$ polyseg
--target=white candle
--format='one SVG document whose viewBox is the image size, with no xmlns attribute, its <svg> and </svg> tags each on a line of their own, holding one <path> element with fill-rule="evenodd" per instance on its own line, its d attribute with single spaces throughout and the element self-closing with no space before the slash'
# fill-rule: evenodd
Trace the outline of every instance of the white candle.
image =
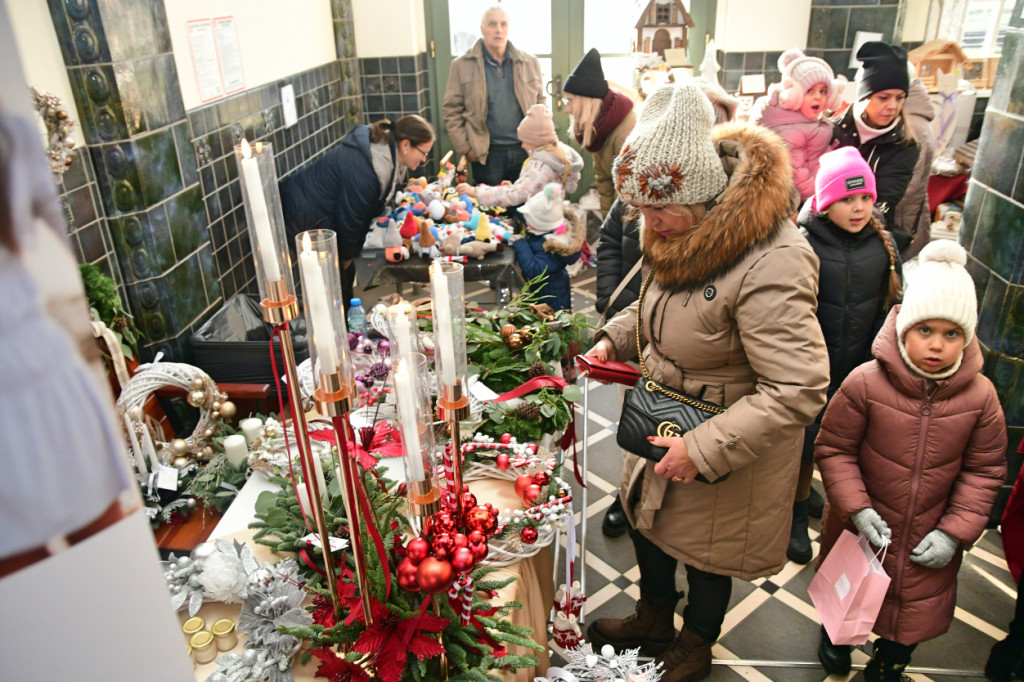
<svg viewBox="0 0 1024 682">
<path fill-rule="evenodd" d="M 225 454 L 228 460 L 234 467 L 238 467 L 247 461 L 249 453 L 245 436 L 235 434 L 225 437 L 223 444 Z"/>
<path fill-rule="evenodd" d="M 310 453 L 313 461 L 313 472 L 316 479 L 321 498 L 322 499 L 326 499 L 327 486 L 322 466 L 316 453 Z"/>
<path fill-rule="evenodd" d="M 309 501 L 307 487 L 304 483 L 298 483 L 295 487 L 297 497 L 300 507 L 305 515 L 310 518 L 311 514 L 311 510 L 309 506 Z"/>
<path fill-rule="evenodd" d="M 240 165 L 245 181 L 246 192 L 257 238 L 257 245 L 262 259 L 265 277 L 268 281 L 275 282 L 281 279 L 281 273 L 277 258 L 275 245 L 258 165 L 258 160 L 252 157 L 250 147 L 244 137 L 241 143 L 242 160 Z"/>
<path fill-rule="evenodd" d="M 299 256 L 300 269 L 304 297 L 309 318 L 308 322 L 319 362 L 320 373 L 328 375 L 335 374 L 338 366 L 337 353 L 334 341 L 334 330 L 331 321 L 330 309 L 326 293 L 326 286 L 319 260 L 319 253 L 311 249 L 311 242 L 308 234 L 303 234 L 303 249 Z"/>
<path fill-rule="evenodd" d="M 258 418 L 252 417 L 244 419 L 240 423 L 240 428 L 243 433 L 248 445 L 252 445 L 259 437 L 264 423 Z"/>
<path fill-rule="evenodd" d="M 398 368 L 394 375 L 395 389 L 400 429 L 402 434 L 404 448 L 409 466 L 409 475 L 411 480 L 424 481 L 426 477 L 422 460 L 421 443 L 419 433 L 419 422 L 416 407 L 419 395 L 416 384 L 416 377 L 410 370 L 404 359 L 399 362 Z"/>
<path fill-rule="evenodd" d="M 139 472 L 144 476 L 148 476 L 148 470 L 141 449 L 140 445 L 135 433 L 132 422 L 126 413 L 124 417 L 125 426 L 129 436 L 130 442 L 130 448 L 133 459 Z"/>
<path fill-rule="evenodd" d="M 447 279 L 438 263 L 430 265 L 430 275 L 435 288 L 432 304 L 434 316 L 435 346 L 440 355 L 443 382 L 445 386 L 454 386 L 456 382 L 455 373 L 454 342 L 452 333 L 451 316 Z"/>
<path fill-rule="evenodd" d="M 412 353 L 416 351 L 413 340 L 411 325 L 408 319 L 408 313 L 411 308 L 409 304 L 398 304 L 392 308 L 397 349 L 399 359 L 408 366 L 412 365 Z"/>
</svg>

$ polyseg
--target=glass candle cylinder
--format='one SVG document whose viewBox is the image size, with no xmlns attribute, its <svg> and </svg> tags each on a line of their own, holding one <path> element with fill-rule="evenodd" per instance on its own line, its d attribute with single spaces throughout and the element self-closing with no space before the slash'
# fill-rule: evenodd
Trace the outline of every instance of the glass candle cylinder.
<svg viewBox="0 0 1024 682">
<path fill-rule="evenodd" d="M 435 372 L 438 378 L 439 393 L 455 390 L 457 394 L 454 399 L 458 400 L 463 394 L 467 363 L 463 265 L 449 262 L 435 261 L 429 267 L 432 301 L 435 356 Z"/>
<path fill-rule="evenodd" d="M 432 424 L 432 415 L 429 397 L 429 378 L 426 357 L 420 353 L 412 353 L 409 357 L 400 359 L 393 374 L 394 390 L 398 414 L 398 427 L 402 437 L 409 494 L 410 507 L 417 516 L 425 516 L 437 510 L 440 493 L 436 478 L 436 455 Z"/>
<path fill-rule="evenodd" d="M 341 285 L 336 232 L 321 229 L 302 232 L 296 239 L 304 311 L 310 343 L 314 382 L 314 400 L 324 413 L 334 416 L 348 411 L 353 393 L 352 370 L 348 354 L 349 348 Z"/>
<path fill-rule="evenodd" d="M 392 370 L 396 369 L 400 360 L 405 359 L 407 364 L 411 363 L 411 355 L 421 351 L 419 340 L 417 316 L 415 308 L 406 301 L 387 307 L 385 315 L 387 322 L 391 353 L 391 362 Z"/>
<path fill-rule="evenodd" d="M 294 288 L 291 278 L 291 265 L 271 143 L 258 142 L 251 146 L 244 138 L 235 150 L 249 234 L 256 270 L 256 278 L 261 298 L 265 301 L 281 306 L 294 303 Z"/>
</svg>

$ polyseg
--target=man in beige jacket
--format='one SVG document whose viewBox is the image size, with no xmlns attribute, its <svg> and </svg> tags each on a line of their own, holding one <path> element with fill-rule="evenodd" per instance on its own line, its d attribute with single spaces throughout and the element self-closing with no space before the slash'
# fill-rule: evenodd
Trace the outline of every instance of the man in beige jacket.
<svg viewBox="0 0 1024 682">
<path fill-rule="evenodd" d="M 508 41 L 509 22 L 507 13 L 501 7 L 491 7 L 482 15 L 481 37 L 469 51 L 452 62 L 442 107 L 444 122 L 456 153 L 467 157 L 472 164 L 474 184 L 499 185 L 503 180 L 515 181 L 527 156 L 516 135 L 516 128 L 532 104 L 544 103 L 543 82 L 538 61 L 534 56 L 518 50 Z"/>
</svg>

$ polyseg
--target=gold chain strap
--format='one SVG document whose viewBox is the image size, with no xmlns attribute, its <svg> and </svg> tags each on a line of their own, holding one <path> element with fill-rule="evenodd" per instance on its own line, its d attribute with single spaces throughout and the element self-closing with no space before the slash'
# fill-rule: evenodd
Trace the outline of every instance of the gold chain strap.
<svg viewBox="0 0 1024 682">
<path fill-rule="evenodd" d="M 643 375 L 647 380 L 645 384 L 645 389 L 650 392 L 657 392 L 677 401 L 713 414 L 720 414 L 725 412 L 725 408 L 697 400 L 685 395 L 669 390 L 653 379 L 648 370 L 645 363 L 641 345 L 641 317 L 645 295 L 648 287 L 653 277 L 653 269 L 645 279 L 642 285 L 638 301 L 637 316 L 635 331 L 639 361 Z"/>
</svg>

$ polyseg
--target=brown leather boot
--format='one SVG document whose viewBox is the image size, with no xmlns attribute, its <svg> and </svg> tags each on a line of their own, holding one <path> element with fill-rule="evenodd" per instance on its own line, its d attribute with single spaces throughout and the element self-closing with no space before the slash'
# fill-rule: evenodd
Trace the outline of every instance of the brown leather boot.
<svg viewBox="0 0 1024 682">
<path fill-rule="evenodd" d="M 672 644 L 675 631 L 673 619 L 677 602 L 675 599 L 657 604 L 651 604 L 642 596 L 637 603 L 635 613 L 623 619 L 603 618 L 593 622 L 587 629 L 587 639 L 595 651 L 600 651 L 602 646 L 608 644 L 618 651 L 640 647 L 640 654 L 644 656 L 658 656 Z"/>
<path fill-rule="evenodd" d="M 661 682 L 694 682 L 705 679 L 710 675 L 712 663 L 711 643 L 705 640 L 697 634 L 684 626 L 680 634 L 669 648 L 655 659 L 662 664 L 662 673 Z"/>
</svg>

